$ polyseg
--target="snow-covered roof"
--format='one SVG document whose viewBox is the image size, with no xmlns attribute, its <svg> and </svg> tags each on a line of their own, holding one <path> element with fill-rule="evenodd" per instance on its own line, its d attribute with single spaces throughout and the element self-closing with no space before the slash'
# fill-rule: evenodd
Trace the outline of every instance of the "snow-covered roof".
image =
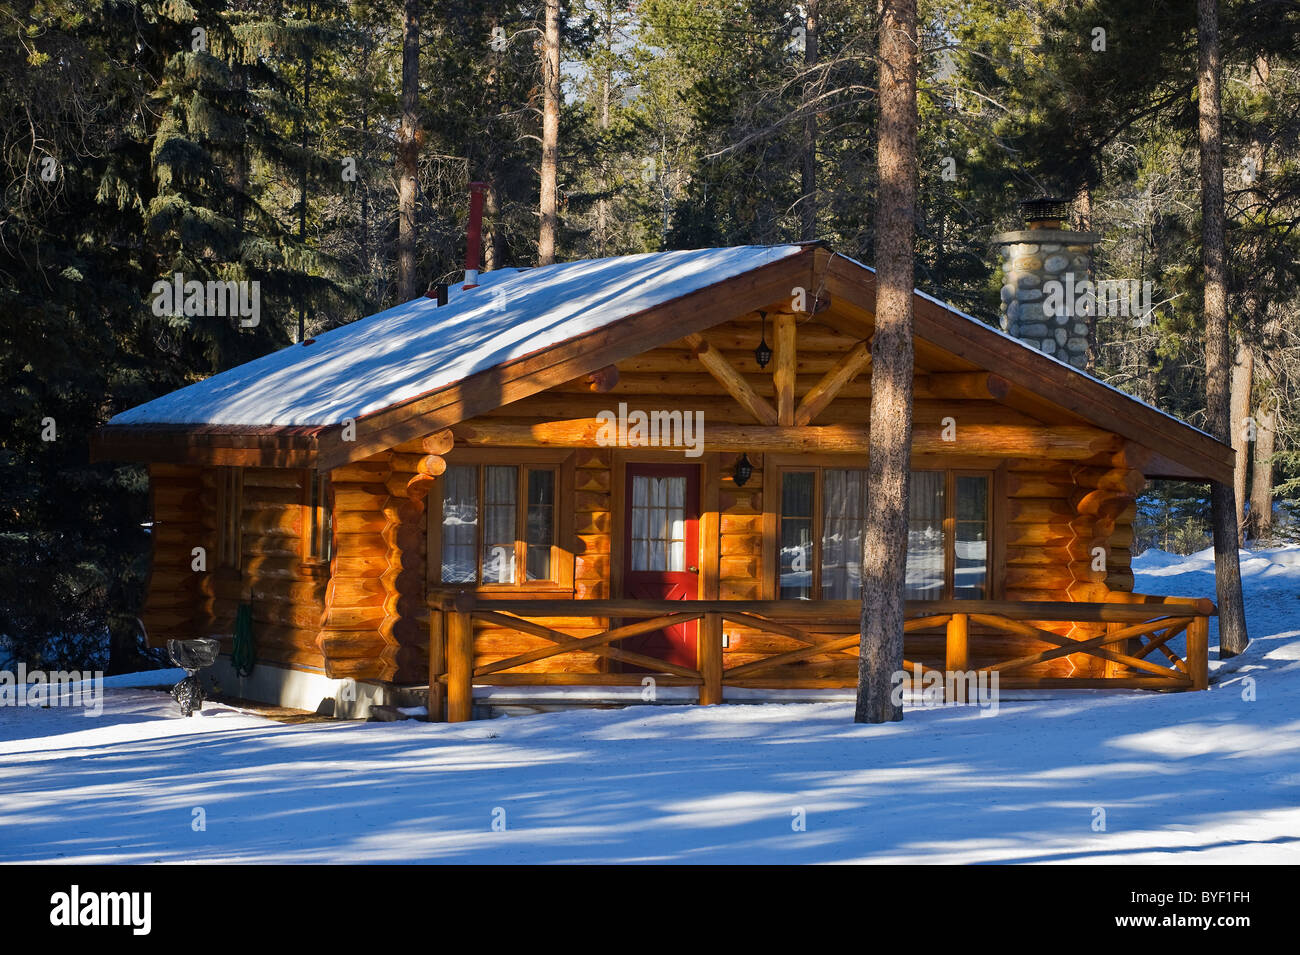
<svg viewBox="0 0 1300 955">
<path fill-rule="evenodd" d="M 1141 399 L 1053 355 L 1049 354 L 995 326 L 991 326 L 979 319 L 962 311 L 955 306 L 916 288 L 916 295 L 942 307 L 949 312 L 996 334 L 1006 341 L 1031 352 L 1038 357 L 1047 359 L 1062 367 L 1082 376 L 1124 398 L 1157 412 L 1162 416 L 1182 426 L 1195 430 L 1208 437 L 1213 437 L 1206 432 L 1155 406 L 1147 403 Z M 875 272 L 874 268 L 848 256 L 834 253 L 839 257 L 871 272 Z"/>
<path fill-rule="evenodd" d="M 109 448 L 140 428 L 229 435 L 244 431 L 296 429 L 311 433 L 300 451 L 316 455 L 321 434 L 348 421 L 380 420 L 379 412 L 418 405 L 419 401 L 522 358 L 585 342 L 592 334 L 622 322 L 634 333 L 637 317 L 709 287 L 736 281 L 760 268 L 787 262 L 791 275 L 804 273 L 799 257 L 813 251 L 805 244 L 663 252 L 572 262 L 530 269 L 504 269 L 482 274 L 478 289 L 452 288 L 448 304 L 439 307 L 433 299 L 420 298 L 322 334 L 308 344 L 293 345 L 117 415 L 103 431 Z M 1159 466 L 1174 476 L 1206 476 L 1223 481 L 1231 472 L 1231 450 L 1201 431 L 918 290 L 930 314 L 918 317 L 917 334 L 979 366 L 1002 373 L 1078 416 L 1149 448 L 1154 432 L 1162 433 Z M 870 309 L 868 285 L 849 275 L 847 297 Z M 964 347 L 953 319 L 978 331 Z M 159 446 L 146 436 L 144 446 L 128 448 L 132 454 L 154 454 Z M 1068 370 L 1068 376 L 1043 377 L 1044 363 Z M 833 251 L 829 254 L 869 274 L 873 269 Z M 666 342 L 691 331 L 660 327 Z M 610 361 L 609 353 L 592 357 L 592 369 Z M 388 439 L 390 422 L 373 425 L 377 433 Z M 566 368 L 574 375 L 585 373 L 578 360 Z M 929 310 L 930 302 L 943 309 L 938 315 Z"/>
<path fill-rule="evenodd" d="M 612 323 L 716 283 L 801 252 L 801 245 L 739 247 L 654 253 L 573 262 L 522 270 L 504 269 L 481 274 L 478 288 L 467 291 L 453 286 L 446 306 L 438 307 L 433 299 L 420 298 L 318 335 L 313 343 L 293 345 L 115 415 L 108 426 L 138 425 L 261 427 L 330 426 L 397 405 L 508 361 L 590 333 Z"/>
</svg>

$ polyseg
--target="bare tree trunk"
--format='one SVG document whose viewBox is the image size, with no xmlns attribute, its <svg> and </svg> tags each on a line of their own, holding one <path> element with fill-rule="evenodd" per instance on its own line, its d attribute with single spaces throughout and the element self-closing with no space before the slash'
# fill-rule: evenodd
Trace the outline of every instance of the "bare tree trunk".
<svg viewBox="0 0 1300 955">
<path fill-rule="evenodd" d="M 495 184 L 490 182 L 485 193 L 484 206 L 484 270 L 489 272 L 503 267 L 504 257 L 504 237 L 499 222 L 500 210 L 498 193 Z"/>
<path fill-rule="evenodd" d="M 557 226 L 557 170 L 560 97 L 560 17 L 559 0 L 546 0 L 542 66 L 543 84 L 542 156 L 540 174 L 540 226 L 538 261 L 540 265 L 554 264 Z"/>
<path fill-rule="evenodd" d="M 1081 231 L 1091 231 L 1092 211 L 1091 190 L 1089 184 L 1085 182 L 1080 187 L 1074 199 L 1074 215 L 1077 226 Z M 1098 335 L 1098 319 L 1087 323 L 1085 362 L 1084 370 L 1090 374 L 1095 374 L 1099 356 Z M 1095 262 L 1090 259 L 1088 279 L 1095 282 Z"/>
<path fill-rule="evenodd" d="M 818 134 L 817 117 L 815 111 L 809 113 L 805 120 L 802 162 L 802 181 L 801 238 L 806 241 L 817 239 L 817 138 Z M 818 61 L 818 0 L 808 0 L 805 27 L 805 67 L 809 72 L 805 85 L 805 101 L 811 100 L 814 94 L 812 72 Z"/>
<path fill-rule="evenodd" d="M 1245 508 L 1248 471 L 1251 455 L 1251 444 L 1245 422 L 1249 415 L 1254 373 L 1254 353 L 1244 341 L 1238 347 L 1236 360 L 1232 366 L 1230 389 L 1230 401 L 1231 435 L 1235 458 L 1234 465 L 1234 492 L 1237 506 L 1236 517 L 1240 540 L 1244 538 Z"/>
<path fill-rule="evenodd" d="M 863 542 L 860 662 L 855 721 L 875 723 L 902 719 L 902 708 L 891 699 L 892 675 L 902 670 L 905 572 L 909 501 L 913 368 L 914 221 L 917 166 L 917 0 L 882 0 L 879 30 L 879 94 L 878 169 L 879 181 L 875 326 L 871 386 L 868 506 Z"/>
<path fill-rule="evenodd" d="M 1250 508 L 1247 523 L 1248 533 L 1257 541 L 1268 540 L 1272 535 L 1273 485 L 1273 465 L 1272 458 L 1276 444 L 1275 396 L 1270 387 L 1269 393 L 1261 400 L 1256 411 L 1257 418 L 1256 439 L 1254 445 L 1253 471 L 1250 492 Z"/>
<path fill-rule="evenodd" d="M 494 140 L 496 130 L 494 121 L 499 114 L 499 76 L 503 53 L 488 46 L 488 66 L 485 82 L 486 93 L 485 102 L 489 117 L 484 130 L 489 146 L 482 160 L 483 176 L 488 185 L 484 195 L 483 240 L 483 271 L 488 272 L 504 267 L 504 235 L 500 223 L 500 201 L 496 185 L 497 171 L 499 163 L 490 145 Z M 491 15 L 487 22 L 489 35 L 495 35 L 500 25 L 499 17 Z"/>
<path fill-rule="evenodd" d="M 418 296 L 416 277 L 416 205 L 419 140 L 418 92 L 419 80 L 419 0 L 405 0 L 403 27 L 402 88 L 402 115 L 398 133 L 396 164 L 398 187 L 399 232 L 398 237 L 398 297 L 403 303 Z"/>
<path fill-rule="evenodd" d="M 613 77 L 612 61 L 613 51 L 613 31 L 614 7 L 608 1 L 601 13 L 602 46 L 603 62 L 599 78 L 599 101 L 600 105 L 599 124 L 603 136 L 607 135 L 610 123 L 611 92 Z M 595 230 L 597 255 L 604 258 L 607 254 L 609 227 L 609 203 L 606 196 L 610 188 L 607 161 L 602 161 L 600 171 L 600 184 L 601 198 L 597 201 Z"/>
<path fill-rule="evenodd" d="M 304 78 L 302 116 L 300 123 L 301 146 L 303 153 L 300 175 L 299 218 L 298 238 L 301 245 L 305 248 L 308 193 L 308 131 L 307 118 L 310 108 L 312 58 L 309 44 L 304 55 Z M 307 315 L 306 297 L 302 297 L 299 304 L 297 334 L 295 341 L 302 342 L 306 339 Z M 312 14 L 312 8 L 310 2 L 306 5 L 306 17 L 310 21 Z"/>
<path fill-rule="evenodd" d="M 1209 431 L 1226 445 L 1231 443 L 1230 371 L 1231 362 L 1226 293 L 1226 254 L 1221 122 L 1221 60 L 1217 0 L 1198 0 L 1198 44 L 1199 128 L 1205 328 L 1207 415 Z M 1221 658 L 1227 658 L 1243 652 L 1248 644 L 1237 545 L 1236 505 L 1232 486 L 1211 482 L 1211 515 L 1215 552 Z"/>
</svg>

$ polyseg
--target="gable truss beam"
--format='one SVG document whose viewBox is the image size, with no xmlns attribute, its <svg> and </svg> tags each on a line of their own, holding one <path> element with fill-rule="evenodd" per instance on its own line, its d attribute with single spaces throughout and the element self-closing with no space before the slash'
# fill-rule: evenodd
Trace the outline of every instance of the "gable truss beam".
<svg viewBox="0 0 1300 955">
<path fill-rule="evenodd" d="M 862 341 L 837 361 L 805 395 L 793 415 L 793 425 L 806 426 L 829 405 L 844 387 L 870 366 L 871 360 L 870 342 Z"/>
<path fill-rule="evenodd" d="M 715 348 L 699 334 L 692 334 L 685 337 L 697 358 L 717 381 L 727 390 L 729 394 L 761 424 L 772 426 L 778 424 L 778 413 L 766 399 L 756 393 L 740 372 Z"/>
</svg>

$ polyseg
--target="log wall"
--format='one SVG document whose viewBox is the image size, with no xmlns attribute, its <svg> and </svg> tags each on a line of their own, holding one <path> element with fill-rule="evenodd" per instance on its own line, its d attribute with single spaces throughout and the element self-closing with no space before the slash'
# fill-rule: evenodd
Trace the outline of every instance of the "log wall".
<svg viewBox="0 0 1300 955">
<path fill-rule="evenodd" d="M 154 463 L 150 468 L 152 561 L 141 615 L 151 647 L 163 647 L 168 639 L 187 639 L 196 635 L 196 625 L 206 597 L 200 590 L 204 576 L 192 570 L 192 548 L 203 545 L 212 553 L 204 518 L 211 513 L 202 500 L 201 468 Z"/>
<path fill-rule="evenodd" d="M 429 555 L 426 502 L 408 487 L 426 450 L 415 440 L 330 472 L 334 501 L 334 553 L 331 567 L 308 566 L 302 559 L 307 517 L 302 470 L 246 469 L 241 517 L 243 566 L 238 573 L 216 568 L 218 471 L 159 465 L 151 470 L 155 501 L 154 566 L 144 617 L 154 643 L 173 635 L 230 634 L 241 594 L 251 598 L 259 660 L 324 670 L 327 675 L 412 685 L 428 679 L 430 630 L 442 627 L 442 611 L 426 609 L 428 590 L 438 591 L 439 555 Z M 1131 524 L 1143 476 L 1120 455 L 1108 454 L 1082 461 L 1010 460 L 993 491 L 1005 493 L 993 532 L 1006 556 L 1001 597 L 1010 600 L 1096 601 L 1131 588 Z M 575 380 L 495 410 L 477 420 L 538 423 L 614 410 L 624 401 L 630 410 L 703 411 L 706 425 L 753 423 L 754 419 L 702 365 L 685 340 L 619 362 L 617 380 Z M 743 601 L 775 597 L 767 539 L 776 532 L 775 516 L 764 514 L 764 454 L 749 452 L 754 473 L 743 488 L 731 477 L 738 454 L 720 453 L 692 459 L 713 487 L 701 487 L 701 502 L 716 499 L 717 508 L 700 522 L 706 553 L 716 552 L 716 563 L 702 562 L 702 586 L 721 599 Z M 572 535 L 573 586 L 564 596 L 604 600 L 622 596 L 615 556 L 621 550 L 621 471 L 610 448 L 577 449 L 558 488 Z M 916 379 L 915 427 L 937 428 L 955 411 L 963 424 L 1044 424 L 1039 419 L 987 397 L 955 398 L 924 370 Z M 856 338 L 818 320 L 798 322 L 793 393 L 803 395 L 856 344 Z M 778 402 L 771 366 L 760 369 L 752 352 L 762 333 L 753 317 L 724 324 L 704 334 L 709 343 L 765 401 Z M 481 623 L 475 642 L 475 666 L 549 645 L 542 636 L 494 623 Z M 724 657 L 727 668 L 800 647 L 796 640 L 726 624 Z M 856 657 L 836 652 L 786 666 L 780 678 L 804 685 L 848 685 L 856 678 Z M 812 419 L 813 424 L 861 423 L 869 418 L 870 379 L 863 374 Z M 1015 636 L 971 629 L 972 666 L 1042 648 Z M 527 664 L 516 672 L 597 673 L 612 669 L 602 656 L 582 652 Z M 908 659 L 942 667 L 945 635 L 937 630 L 907 636 Z M 607 628 L 606 619 L 538 619 L 537 623 L 581 637 Z M 1034 668 L 1033 675 L 1065 676 L 1100 664 L 1087 657 L 1058 659 Z M 189 570 L 191 547 L 208 547 L 209 572 L 197 575 Z M 856 631 L 856 620 L 820 633 L 839 636 Z M 768 321 L 767 341 L 776 344 L 776 328 Z M 1094 548 L 1102 548 L 1104 568 L 1096 567 Z"/>
</svg>

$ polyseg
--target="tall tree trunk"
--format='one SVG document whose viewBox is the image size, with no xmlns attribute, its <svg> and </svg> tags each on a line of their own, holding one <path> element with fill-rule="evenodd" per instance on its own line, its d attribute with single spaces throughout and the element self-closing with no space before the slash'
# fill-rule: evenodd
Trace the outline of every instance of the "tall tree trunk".
<svg viewBox="0 0 1300 955">
<path fill-rule="evenodd" d="M 1237 507 L 1236 518 L 1240 542 L 1244 534 L 1246 493 L 1248 472 L 1251 455 L 1251 443 L 1245 421 L 1249 416 L 1254 374 L 1254 353 L 1244 341 L 1238 344 L 1236 359 L 1232 367 L 1230 387 L 1230 410 L 1232 444 L 1234 451 L 1234 493 Z"/>
<path fill-rule="evenodd" d="M 1079 188 L 1074 200 L 1074 217 L 1078 228 L 1082 231 L 1091 231 L 1092 215 L 1091 187 L 1085 181 Z M 1087 323 L 1086 349 L 1084 370 L 1090 374 L 1095 374 L 1099 356 L 1098 329 L 1099 317 L 1095 317 L 1093 321 Z M 1095 281 L 1095 266 L 1090 258 L 1088 280 Z"/>
<path fill-rule="evenodd" d="M 500 204 L 496 183 L 499 160 L 492 146 L 497 132 L 496 123 L 500 113 L 499 100 L 500 73 L 503 53 L 489 45 L 487 56 L 488 63 L 485 80 L 484 112 L 488 117 L 481 134 L 488 145 L 481 158 L 482 178 L 488 183 L 484 196 L 484 214 L 482 224 L 483 250 L 483 271 L 487 272 L 502 268 L 504 236 L 499 222 Z M 494 13 L 487 18 L 488 34 L 495 37 L 502 23 Z M 470 178 L 476 178 L 471 169 Z"/>
<path fill-rule="evenodd" d="M 307 118 L 310 108 L 312 59 L 310 44 L 304 52 L 304 70 L 302 114 L 300 122 L 300 132 L 301 146 L 303 153 L 300 174 L 299 219 L 298 237 L 301 248 L 305 248 L 308 193 L 308 129 Z M 307 315 L 307 301 L 304 295 L 299 302 L 297 333 L 296 342 L 303 342 L 306 337 Z M 311 3 L 306 5 L 306 16 L 309 22 L 312 15 Z"/>
<path fill-rule="evenodd" d="M 504 253 L 504 236 L 499 223 L 500 209 L 498 193 L 494 182 L 489 182 L 484 198 L 484 219 L 483 223 L 484 239 L 484 272 L 492 271 L 503 267 Z"/>
<path fill-rule="evenodd" d="M 904 592 L 909 500 L 913 367 L 914 217 L 916 196 L 917 102 L 917 0 L 882 0 L 879 36 L 878 226 L 876 249 L 876 298 L 871 387 L 868 493 L 869 503 L 863 536 L 861 642 L 855 721 L 877 723 L 902 719 L 902 708 L 891 700 L 892 678 L 903 667 Z"/>
<path fill-rule="evenodd" d="M 1204 288 L 1207 416 L 1210 433 L 1226 444 L 1231 444 L 1230 372 L 1231 360 L 1226 294 L 1226 248 L 1221 126 L 1221 60 L 1217 0 L 1198 0 L 1198 42 L 1199 130 Z M 1217 482 L 1210 482 L 1211 512 L 1215 552 L 1221 658 L 1227 658 L 1243 652 L 1249 642 L 1246 630 L 1237 541 L 1236 508 L 1233 487 Z"/>
<path fill-rule="evenodd" d="M 818 129 L 816 112 L 811 110 L 805 120 L 803 137 L 802 180 L 801 238 L 807 242 L 817 238 L 817 143 Z M 808 0 L 805 24 L 805 69 L 809 71 L 805 84 L 805 102 L 812 100 L 815 94 L 812 71 L 818 62 L 818 12 L 819 0 Z"/>
<path fill-rule="evenodd" d="M 402 114 L 398 134 L 396 169 L 398 180 L 398 297 L 403 303 L 418 296 L 416 276 L 416 207 L 419 136 L 418 96 L 419 90 L 419 0 L 405 0 L 403 25 L 402 88 Z"/>
<path fill-rule="evenodd" d="M 540 174 L 540 227 L 538 259 L 540 265 L 554 264 L 557 226 L 557 171 L 560 98 L 560 19 L 559 0 L 546 0 L 542 66 L 543 86 L 542 156 Z"/>
<path fill-rule="evenodd" d="M 1275 395 L 1270 381 L 1268 392 L 1260 402 L 1256 410 L 1257 420 L 1256 438 L 1254 445 L 1253 471 L 1250 492 L 1250 507 L 1247 524 L 1248 533 L 1257 541 L 1267 541 L 1272 535 L 1273 486 L 1273 465 L 1272 458 L 1276 444 Z"/>
<path fill-rule="evenodd" d="M 612 0 L 608 0 L 601 13 L 602 45 L 603 62 L 599 82 L 599 126 L 603 137 L 607 136 L 610 123 L 611 92 L 613 76 L 612 60 L 613 54 L 613 32 L 614 8 Z M 609 202 L 607 197 L 610 187 L 607 162 L 602 162 L 600 168 L 600 184 L 601 198 L 597 201 L 595 230 L 596 236 L 596 252 L 599 257 L 605 257 L 607 253 L 609 226 Z"/>
</svg>

